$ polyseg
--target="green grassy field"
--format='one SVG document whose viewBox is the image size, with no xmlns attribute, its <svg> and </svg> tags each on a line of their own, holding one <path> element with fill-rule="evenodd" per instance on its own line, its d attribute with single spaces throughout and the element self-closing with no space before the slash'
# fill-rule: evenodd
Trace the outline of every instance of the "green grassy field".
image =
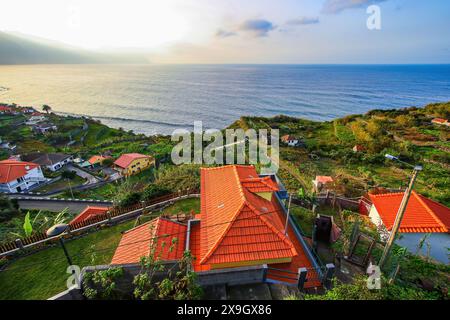
<svg viewBox="0 0 450 320">
<path fill-rule="evenodd" d="M 61 248 L 57 246 L 39 252 L 19 259 L 15 261 L 0 273 L 0 300 L 39 300 L 46 299 L 58 293 L 67 289 L 66 282 L 69 275 L 66 273 L 67 263 L 63 252 Z M 109 264 L 116 247 L 120 240 L 122 231 L 132 228 L 133 222 L 128 222 L 93 233 L 81 238 L 67 242 L 67 249 L 72 257 L 74 265 L 79 265 L 81 268 L 93 264 L 91 258 L 94 258 L 94 264 Z M 92 252 L 96 252 L 94 257 Z"/>
<path fill-rule="evenodd" d="M 61 248 L 56 246 L 19 259 L 10 264 L 5 270 L 0 272 L 0 300 L 33 299 L 46 299 L 62 291 L 66 290 L 66 281 L 69 275 L 66 273 L 67 263 Z M 82 267 L 90 265 L 108 264 L 110 262 L 114 252 L 121 238 L 121 232 L 131 229 L 136 222 L 133 220 L 119 225 L 104 229 L 81 238 L 67 242 L 67 248 L 73 260 L 73 263 Z M 172 214 L 182 212 L 188 213 L 192 210 L 198 213 L 200 204 L 198 199 L 187 199 L 177 202 L 164 210 L 163 214 L 168 213 Z M 145 218 L 140 222 L 146 222 Z"/>
</svg>

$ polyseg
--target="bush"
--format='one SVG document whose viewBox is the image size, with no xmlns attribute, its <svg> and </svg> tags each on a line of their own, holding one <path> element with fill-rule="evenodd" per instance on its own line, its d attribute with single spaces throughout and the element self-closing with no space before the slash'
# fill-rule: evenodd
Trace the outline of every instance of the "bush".
<svg viewBox="0 0 450 320">
<path fill-rule="evenodd" d="M 4 222 L 9 220 L 19 213 L 17 200 L 11 200 L 6 197 L 7 196 L 0 195 L 0 222 Z"/>
<path fill-rule="evenodd" d="M 76 176 L 76 172 L 74 171 L 69 171 L 67 170 L 62 172 L 61 177 L 64 179 L 68 179 L 73 180 Z"/>
<path fill-rule="evenodd" d="M 120 200 L 119 206 L 123 208 L 133 205 L 141 201 L 142 196 L 141 193 L 136 192 L 132 192 L 125 195 L 123 199 Z"/>
<path fill-rule="evenodd" d="M 171 192 L 168 188 L 155 184 L 153 184 L 146 188 L 144 192 L 143 193 L 142 199 L 145 200 L 147 200 L 155 198 L 171 193 Z"/>
</svg>

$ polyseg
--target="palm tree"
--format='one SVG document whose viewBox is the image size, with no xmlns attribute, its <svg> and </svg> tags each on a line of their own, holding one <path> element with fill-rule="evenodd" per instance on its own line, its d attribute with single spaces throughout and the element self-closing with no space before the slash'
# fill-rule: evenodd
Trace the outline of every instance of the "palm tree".
<svg viewBox="0 0 450 320">
<path fill-rule="evenodd" d="M 42 107 L 43 111 L 44 111 L 48 114 L 52 109 L 51 107 L 47 105 L 43 105 Z"/>
</svg>

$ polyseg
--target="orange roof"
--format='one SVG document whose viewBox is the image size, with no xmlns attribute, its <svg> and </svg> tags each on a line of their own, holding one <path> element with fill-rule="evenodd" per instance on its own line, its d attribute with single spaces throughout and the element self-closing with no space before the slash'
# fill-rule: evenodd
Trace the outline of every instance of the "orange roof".
<svg viewBox="0 0 450 320">
<path fill-rule="evenodd" d="M 292 242 L 283 234 L 284 225 L 277 212 L 281 209 L 274 199 L 269 201 L 255 194 L 262 188 L 266 190 L 277 190 L 276 184 L 268 182 L 268 178 L 259 178 L 254 166 L 245 166 L 233 165 L 221 167 L 201 169 L 201 217 L 200 252 L 199 263 L 204 264 L 216 264 L 287 258 L 291 258 L 297 254 Z"/>
<path fill-rule="evenodd" d="M 329 176 L 316 176 L 316 182 L 318 182 L 324 184 L 328 183 L 333 182 L 333 178 Z"/>
<path fill-rule="evenodd" d="M 413 191 L 407 206 L 399 231 L 402 233 L 445 233 L 450 231 L 450 209 L 421 195 Z M 383 223 L 388 230 L 392 229 L 397 213 L 399 207 L 403 197 L 404 193 L 387 193 L 385 194 L 369 195 Z"/>
<path fill-rule="evenodd" d="M 285 135 L 281 137 L 281 140 L 284 142 L 295 140 L 297 140 L 296 137 L 295 137 L 291 135 Z"/>
<path fill-rule="evenodd" d="M 29 162 L 25 162 L 14 160 L 4 160 L 0 162 L 0 183 L 7 183 L 15 180 L 26 175 L 28 171 L 39 167 L 37 164 Z"/>
<path fill-rule="evenodd" d="M 447 121 L 447 120 L 440 118 L 436 118 L 432 120 L 432 122 L 437 123 L 446 123 Z"/>
<path fill-rule="evenodd" d="M 147 256 L 154 250 L 153 254 L 155 259 L 165 261 L 171 261 L 181 259 L 185 250 L 185 246 L 187 229 L 186 225 L 179 223 L 161 217 L 153 220 L 128 231 L 124 233 L 112 259 L 111 264 L 128 264 L 140 262 L 141 257 Z"/>
<path fill-rule="evenodd" d="M 107 159 L 106 157 L 95 155 L 97 156 L 93 156 L 87 161 L 92 165 L 93 165 L 97 163 L 100 163 Z"/>
<path fill-rule="evenodd" d="M 116 165 L 122 168 L 127 168 L 134 160 L 144 158 L 150 158 L 150 156 L 137 153 L 132 153 L 128 154 L 124 154 L 119 157 L 114 163 Z"/>
<path fill-rule="evenodd" d="M 106 213 L 109 209 L 110 208 L 104 207 L 98 207 L 88 206 L 88 207 L 73 219 L 69 224 L 73 224 L 86 221 L 87 220 L 96 216 Z"/>
<path fill-rule="evenodd" d="M 0 106 L 0 111 L 11 111 L 14 109 L 8 106 Z"/>
</svg>

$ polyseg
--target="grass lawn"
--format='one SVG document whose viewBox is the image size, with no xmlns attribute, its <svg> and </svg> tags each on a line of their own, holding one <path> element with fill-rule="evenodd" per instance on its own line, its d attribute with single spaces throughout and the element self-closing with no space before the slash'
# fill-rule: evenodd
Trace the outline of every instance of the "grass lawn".
<svg viewBox="0 0 450 320">
<path fill-rule="evenodd" d="M 58 245 L 58 247 L 50 248 L 29 256 L 16 260 L 4 271 L 0 272 L 0 300 L 13 299 L 46 299 L 62 291 L 66 290 L 66 282 L 69 275 L 66 273 L 67 263 L 62 250 Z M 110 262 L 116 247 L 121 237 L 121 232 L 133 228 L 135 220 L 134 220 L 90 234 L 82 238 L 67 242 L 67 247 L 75 265 L 82 267 L 95 264 L 106 264 Z M 197 214 L 200 209 L 200 200 L 197 198 L 181 200 L 166 209 L 161 213 L 166 213 L 175 214 L 181 212 L 189 213 L 193 209 Z M 145 216 L 141 223 L 146 222 Z M 95 257 L 94 263 L 90 260 Z"/>
<path fill-rule="evenodd" d="M 50 248 L 29 256 L 18 259 L 8 266 L 6 270 L 0 272 L 0 300 L 35 300 L 46 299 L 62 291 L 66 290 L 66 284 L 69 274 L 66 273 L 67 263 L 62 250 L 58 245 L 58 247 Z M 90 234 L 82 238 L 67 242 L 67 247 L 75 265 L 79 265 L 81 268 L 88 265 L 92 265 L 93 251 L 95 251 L 95 257 L 94 264 L 105 264 L 109 263 L 117 245 L 121 237 L 121 232 L 130 229 L 135 221 L 131 221 Z"/>
<path fill-rule="evenodd" d="M 200 212 L 200 199 L 198 198 L 192 198 L 190 199 L 185 199 L 177 202 L 173 205 L 163 210 L 163 214 L 176 214 L 181 212 L 185 213 L 189 213 L 193 210 L 196 214 Z"/>
<path fill-rule="evenodd" d="M 35 192 L 46 193 L 58 190 L 65 188 L 69 188 L 69 182 L 63 179 L 61 179 L 55 182 L 41 187 L 34 190 L 33 191 Z M 82 185 L 86 180 L 78 176 L 77 175 L 74 179 L 70 180 L 70 184 L 72 188 L 76 186 Z"/>
<path fill-rule="evenodd" d="M 308 237 L 312 237 L 313 225 L 315 217 L 315 214 L 310 210 L 297 206 L 291 206 L 291 212 L 292 216 L 296 221 L 300 227 L 304 235 Z"/>
</svg>

